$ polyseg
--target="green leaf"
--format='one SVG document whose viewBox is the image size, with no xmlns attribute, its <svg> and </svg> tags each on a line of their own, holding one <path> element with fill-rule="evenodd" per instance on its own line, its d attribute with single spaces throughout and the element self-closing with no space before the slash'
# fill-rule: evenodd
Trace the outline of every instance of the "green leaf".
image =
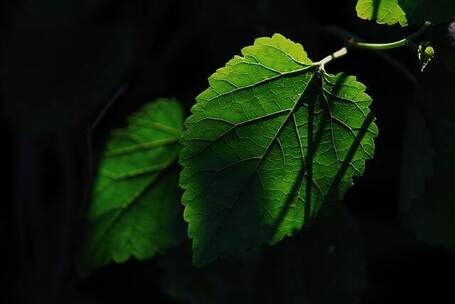
<svg viewBox="0 0 455 304">
<path fill-rule="evenodd" d="M 149 258 L 173 245 L 177 245 L 182 236 L 181 206 L 177 171 L 170 167 L 176 162 L 180 149 L 179 139 L 183 128 L 182 111 L 178 101 L 160 99 L 155 102 L 146 104 L 140 111 L 129 118 L 128 128 L 114 131 L 110 136 L 98 170 L 98 175 L 91 198 L 86 236 L 81 256 L 81 272 L 87 273 L 112 261 L 119 263 L 124 262 L 132 256 L 140 260 Z"/>
<path fill-rule="evenodd" d="M 447 22 L 455 17 L 455 2 L 452 0 L 440 0 L 436 1 L 424 0 L 358 0 L 356 7 L 357 14 L 360 18 L 375 21 L 380 24 L 384 24 L 393 25 L 399 23 L 402 27 L 414 24 L 422 24 L 426 21 L 430 21 L 434 24 Z"/>
<path fill-rule="evenodd" d="M 272 38 L 257 38 L 254 45 L 242 50 L 243 57 L 236 56 L 209 78 L 210 87 L 198 96 L 196 105 L 192 109 L 192 114 L 185 122 L 187 130 L 182 137 L 183 148 L 180 159 L 183 169 L 180 179 L 180 186 L 184 189 L 183 202 L 185 206 L 184 218 L 189 224 L 188 234 L 193 240 L 193 260 L 196 265 L 204 265 L 217 258 L 239 253 L 266 242 L 272 244 L 288 235 L 292 235 L 317 214 L 319 208 L 326 201 L 335 201 L 340 199 L 351 185 L 353 178 L 363 173 L 366 160 L 372 157 L 377 129 L 369 109 L 372 100 L 365 92 L 365 86 L 354 77 L 343 74 L 331 75 L 324 72 L 308 58 L 302 46 L 276 33 Z"/>
</svg>

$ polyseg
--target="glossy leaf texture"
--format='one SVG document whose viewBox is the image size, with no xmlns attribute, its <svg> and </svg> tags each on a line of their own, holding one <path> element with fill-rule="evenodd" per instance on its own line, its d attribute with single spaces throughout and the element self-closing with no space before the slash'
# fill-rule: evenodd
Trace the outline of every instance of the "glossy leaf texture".
<svg viewBox="0 0 455 304">
<path fill-rule="evenodd" d="M 365 93 L 365 86 L 354 77 L 343 74 L 331 75 L 324 72 L 309 59 L 302 46 L 287 39 L 281 35 L 276 34 L 272 37 L 257 38 L 254 45 L 242 49 L 242 56 L 236 56 L 209 78 L 210 87 L 199 95 L 191 115 L 185 122 L 186 130 L 181 141 L 184 147 L 181 153 L 180 162 L 183 167 L 179 183 L 184 190 L 183 201 L 185 207 L 184 218 L 189 224 L 188 234 L 193 240 L 193 262 L 197 265 L 204 265 L 218 258 L 240 253 L 264 243 L 272 244 L 295 232 L 315 218 L 322 204 L 340 200 L 348 188 L 352 185 L 354 177 L 363 174 L 365 161 L 373 156 L 374 138 L 378 132 L 369 108 L 372 99 Z"/>
<path fill-rule="evenodd" d="M 178 171 L 176 167 L 176 161 L 181 148 L 178 142 L 183 128 L 182 110 L 178 102 L 174 100 L 160 99 L 154 102 L 146 104 L 140 111 L 129 118 L 127 128 L 113 131 L 110 135 L 98 170 L 98 174 L 91 198 L 85 242 L 82 249 L 80 265 L 82 275 L 113 261 L 121 263 L 133 256 L 140 260 L 149 258 L 173 245 L 177 245 L 184 235 L 181 202 L 181 192 L 178 186 Z"/>
<path fill-rule="evenodd" d="M 357 14 L 360 18 L 374 21 L 380 24 L 385 24 L 390 25 L 399 24 L 403 27 L 410 25 L 418 25 L 422 24 L 426 21 L 430 21 L 434 24 L 448 22 L 455 17 L 455 2 L 451 0 L 439 0 L 435 1 L 425 0 L 358 0 L 356 7 Z"/>
</svg>

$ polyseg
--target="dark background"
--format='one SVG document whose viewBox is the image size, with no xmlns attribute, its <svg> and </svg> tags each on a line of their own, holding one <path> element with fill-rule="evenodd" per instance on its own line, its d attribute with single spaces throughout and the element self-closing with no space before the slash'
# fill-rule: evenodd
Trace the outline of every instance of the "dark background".
<svg viewBox="0 0 455 304">
<path fill-rule="evenodd" d="M 121 265 L 111 265 L 84 279 L 77 278 L 74 263 L 82 236 L 86 198 L 106 135 L 111 128 L 123 126 L 127 115 L 155 97 L 175 97 L 184 103 L 187 113 L 196 95 L 207 87 L 207 77 L 257 37 L 280 33 L 303 44 L 311 59 L 318 60 L 343 46 L 343 30 L 373 42 L 392 41 L 414 30 L 378 25 L 358 19 L 355 14 L 355 1 L 258 0 L 254 1 L 164 1 L 77 0 L 43 1 L 4 1 L 0 8 L 1 53 L 0 62 L 1 116 L 4 181 L 0 219 L 0 233 L 3 257 L 1 303 L 175 303 L 162 289 L 163 269 L 157 259 L 144 262 L 131 261 Z M 455 257 L 441 248 L 427 246 L 400 229 L 396 219 L 400 185 L 403 133 L 407 106 L 412 106 L 416 83 L 403 70 L 417 74 L 416 56 L 410 48 L 388 51 L 385 57 L 376 53 L 354 50 L 347 56 L 326 66 L 329 73 L 344 71 L 357 76 L 368 88 L 368 92 L 374 99 L 373 107 L 380 130 L 374 160 L 368 162 L 366 173 L 346 195 L 344 202 L 358 223 L 368 274 L 369 287 L 363 293 L 361 303 L 385 303 L 417 299 L 435 303 L 451 298 L 455 268 Z M 271 295 L 256 297 L 266 303 L 280 296 L 272 294 L 277 282 L 267 280 L 267 276 L 279 276 L 282 263 L 279 253 L 270 250 L 267 264 L 258 267 L 263 280 L 250 287 L 258 294 Z"/>
</svg>

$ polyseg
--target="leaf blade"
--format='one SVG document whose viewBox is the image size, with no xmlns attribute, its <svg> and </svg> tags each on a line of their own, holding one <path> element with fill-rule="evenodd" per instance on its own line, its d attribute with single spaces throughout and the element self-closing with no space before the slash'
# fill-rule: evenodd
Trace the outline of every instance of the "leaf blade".
<svg viewBox="0 0 455 304">
<path fill-rule="evenodd" d="M 430 21 L 434 24 L 448 22 L 455 16 L 455 5 L 453 1 L 447 0 L 434 1 L 422 0 L 357 0 L 356 10 L 358 17 L 363 19 L 377 22 L 379 24 L 385 24 L 390 25 L 399 24 L 403 27 L 410 25 L 418 25 Z"/>
<path fill-rule="evenodd" d="M 184 219 L 189 223 L 188 236 L 193 239 L 193 257 L 195 265 L 204 265 L 217 258 L 239 253 L 263 243 L 275 243 L 284 237 L 295 233 L 307 220 L 316 215 L 322 201 L 327 199 L 330 188 L 329 182 L 335 178 L 336 171 L 329 176 L 321 166 L 313 170 L 320 180 L 312 178 L 311 167 L 319 161 L 324 161 L 325 155 L 317 150 L 311 139 L 328 136 L 328 131 L 320 125 L 327 113 L 318 99 L 323 89 L 340 99 L 349 97 L 355 101 L 343 100 L 349 106 L 348 111 L 359 112 L 361 117 L 347 123 L 365 122 L 371 100 L 364 92 L 365 87 L 352 77 L 321 74 L 308 58 L 301 46 L 277 34 L 270 38 L 258 38 L 254 45 L 241 50 L 244 57 L 236 56 L 209 78 L 210 87 L 197 97 L 197 103 L 192 109 L 192 114 L 185 122 L 186 130 L 181 141 L 184 147 L 180 156 L 180 162 L 183 168 L 180 178 L 180 186 L 184 189 L 183 202 L 185 206 Z M 351 183 L 352 177 L 363 172 L 365 159 L 371 158 L 374 147 L 372 140 L 377 133 L 376 125 L 367 126 L 369 137 L 362 142 L 370 152 L 362 156 L 356 151 L 353 156 L 358 168 L 351 164 L 339 178 L 345 183 Z M 239 70 L 243 73 L 244 80 L 238 80 L 237 87 L 229 87 L 210 80 L 214 78 L 220 79 L 219 75 L 232 82 L 240 75 Z M 255 54 L 255 61 L 264 66 L 259 74 L 256 65 L 250 71 L 241 64 L 249 61 L 249 54 Z M 270 55 L 263 47 L 264 41 L 284 50 Z M 336 132 L 357 134 L 359 130 L 337 128 Z M 349 186 L 336 187 L 336 196 L 341 196 Z M 329 82 L 342 80 L 344 86 Z M 347 111 L 340 104 L 336 110 Z M 338 119 L 338 124 L 345 124 L 344 119 Z M 270 73 L 270 70 L 279 71 L 279 75 Z M 293 50 L 292 57 L 285 50 Z M 330 181 L 321 177 L 328 175 Z M 355 91 L 350 96 L 348 90 Z M 320 159 L 313 160 L 314 155 Z"/>
<path fill-rule="evenodd" d="M 174 100 L 159 99 L 155 102 L 146 104 L 141 111 L 128 118 L 128 128 L 113 131 L 108 140 L 101 162 L 91 198 L 85 243 L 82 249 L 80 263 L 81 273 L 88 273 L 112 261 L 122 263 L 132 257 L 142 260 L 150 258 L 171 246 L 178 244 L 182 236 L 180 216 L 180 193 L 178 187 L 178 174 L 171 168 L 177 159 L 180 149 L 178 132 L 183 131 L 183 122 L 182 111 L 178 102 Z"/>
</svg>

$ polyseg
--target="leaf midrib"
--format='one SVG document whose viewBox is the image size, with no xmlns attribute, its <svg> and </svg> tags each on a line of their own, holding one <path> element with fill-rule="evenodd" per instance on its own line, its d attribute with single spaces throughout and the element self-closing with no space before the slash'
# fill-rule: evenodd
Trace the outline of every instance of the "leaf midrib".
<svg viewBox="0 0 455 304">
<path fill-rule="evenodd" d="M 126 154 L 128 154 L 145 150 L 162 146 L 171 145 L 179 142 L 180 137 L 173 137 L 175 138 L 170 138 L 148 142 L 140 143 L 126 147 L 118 149 L 112 150 L 106 152 L 105 155 L 106 158 L 111 157 L 120 156 Z"/>
<path fill-rule="evenodd" d="M 223 210 L 227 209 L 229 210 L 222 218 L 217 228 L 210 239 L 207 246 L 206 250 L 209 251 L 213 245 L 215 237 L 217 236 L 221 228 L 224 224 L 229 216 L 231 215 L 239 200 L 239 198 L 243 192 L 247 187 L 251 181 L 251 180 L 256 174 L 259 167 L 271 149 L 274 143 L 285 126 L 301 102 L 301 99 L 307 91 L 310 86 L 313 79 L 316 73 L 314 72 L 308 81 L 306 86 L 302 92 L 294 105 L 290 110 L 283 122 L 280 126 L 262 155 L 259 158 L 257 163 L 255 167 L 252 171 L 253 172 L 245 183 L 244 187 L 240 190 L 234 201 L 230 207 L 223 209 Z M 304 157 L 301 162 L 305 162 Z M 299 137 L 299 146 L 301 143 Z M 301 145 L 300 148 L 300 149 L 304 149 Z"/>
</svg>

